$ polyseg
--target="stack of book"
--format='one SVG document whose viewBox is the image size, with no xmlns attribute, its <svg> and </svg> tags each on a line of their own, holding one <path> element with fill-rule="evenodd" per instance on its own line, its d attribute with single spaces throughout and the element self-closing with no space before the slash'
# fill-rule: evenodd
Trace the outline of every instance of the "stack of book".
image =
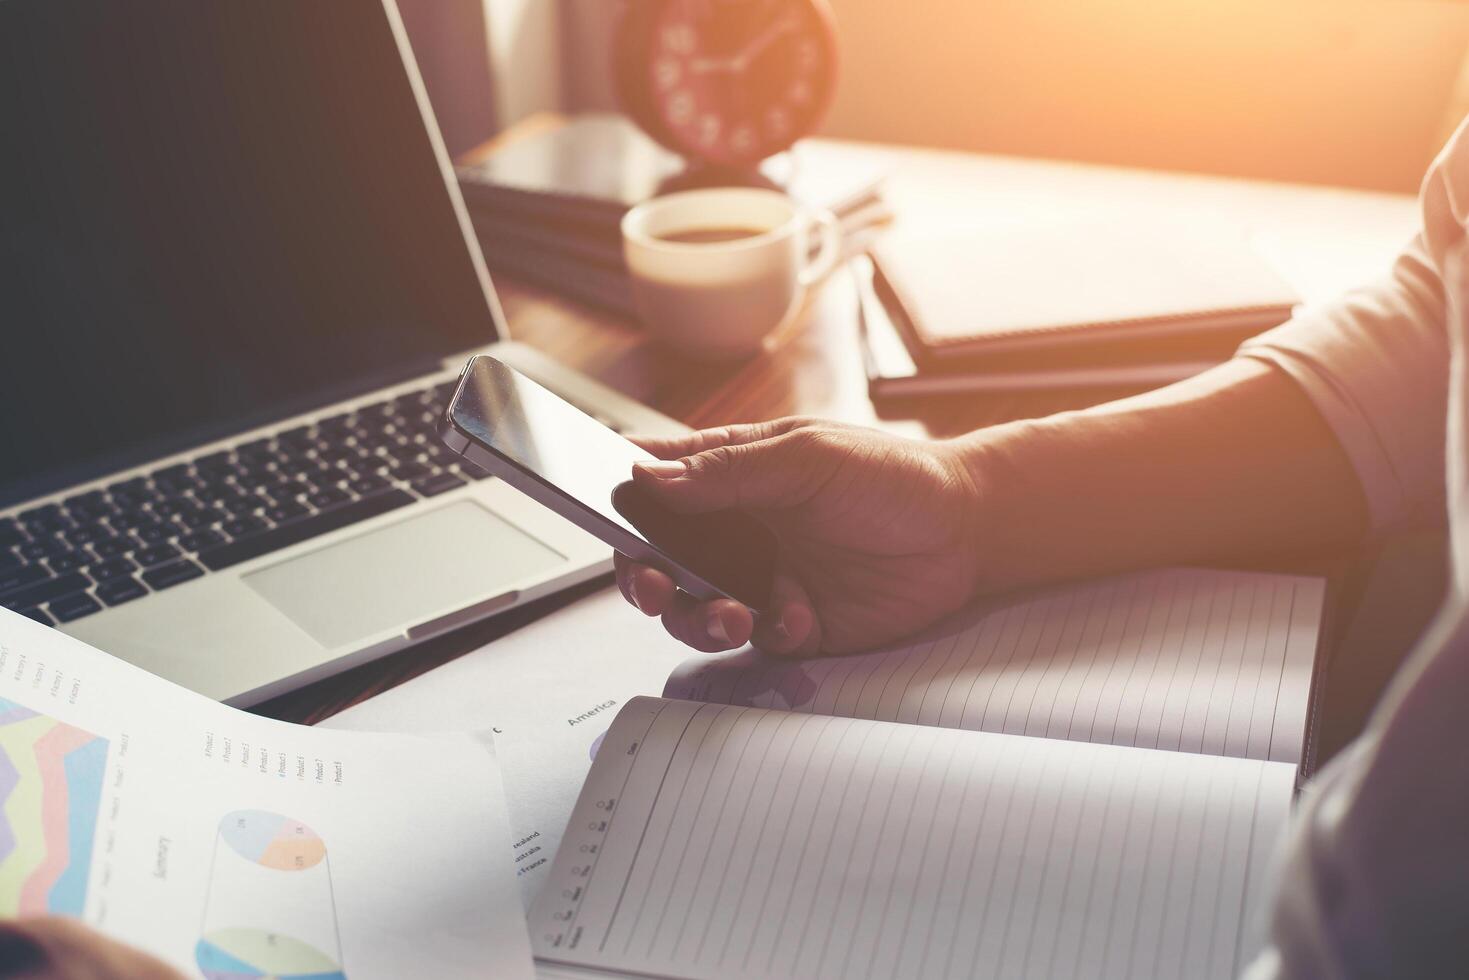
<svg viewBox="0 0 1469 980">
<path fill-rule="evenodd" d="M 626 315 L 633 311 L 623 256 L 619 221 L 630 208 L 652 197 L 681 190 L 720 186 L 758 186 L 779 189 L 811 208 L 830 210 L 839 217 L 849 246 L 856 249 L 863 231 L 889 219 L 880 191 L 883 172 L 869 163 L 852 161 L 840 148 L 805 143 L 750 172 L 698 169 L 662 148 L 621 116 L 596 114 L 576 117 L 564 125 L 511 142 L 481 162 L 456 169 L 459 183 L 489 269 L 544 286 L 570 298 Z"/>
<path fill-rule="evenodd" d="M 968 228 L 941 235 L 889 234 L 851 264 L 860 299 L 862 347 L 872 398 L 889 399 L 932 394 L 1065 388 L 1151 388 L 1181 380 L 1230 358 L 1242 341 L 1287 319 L 1298 300 L 1290 286 L 1252 249 L 1242 229 L 1196 224 L 1109 224 L 1060 222 L 1011 227 Z"/>
</svg>

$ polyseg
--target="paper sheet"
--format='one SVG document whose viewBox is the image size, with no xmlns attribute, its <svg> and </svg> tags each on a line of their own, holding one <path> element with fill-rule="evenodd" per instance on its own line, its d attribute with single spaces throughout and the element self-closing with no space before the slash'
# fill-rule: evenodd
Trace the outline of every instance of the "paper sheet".
<svg viewBox="0 0 1469 980">
<path fill-rule="evenodd" d="M 415 976 L 520 978 L 533 976 L 528 940 L 510 868 L 508 820 L 493 751 L 486 737 L 377 735 L 322 731 L 255 717 L 181 689 L 28 619 L 0 610 L 0 915 L 55 913 L 75 916 L 121 940 L 148 949 L 191 975 L 212 978 L 300 975 L 326 980 Z"/>
<path fill-rule="evenodd" d="M 579 601 L 486 646 L 345 711 L 317 726 L 366 730 L 421 732 L 493 729 L 511 817 L 515 867 L 527 909 L 548 869 L 599 742 L 621 706 L 632 697 L 661 692 L 670 672 L 689 655 L 689 650 L 666 635 L 659 624 L 630 609 L 614 587 Z"/>
<path fill-rule="evenodd" d="M 636 699 L 619 714 L 576 807 L 560 855 L 530 917 L 536 955 L 543 960 L 650 976 L 721 977 L 1233 977 L 1260 942 L 1249 925 L 1259 908 L 1270 849 L 1287 816 L 1295 767 L 1285 764 L 657 699 Z"/>
<path fill-rule="evenodd" d="M 688 661 L 664 689 L 667 697 L 909 723 L 1293 762 L 1301 758 L 1309 690 L 1326 589 L 1322 579 L 1248 572 L 1182 568 L 1149 571 L 999 597 L 980 603 L 915 639 L 868 654 L 811 660 L 759 656 L 751 651 Z"/>
</svg>

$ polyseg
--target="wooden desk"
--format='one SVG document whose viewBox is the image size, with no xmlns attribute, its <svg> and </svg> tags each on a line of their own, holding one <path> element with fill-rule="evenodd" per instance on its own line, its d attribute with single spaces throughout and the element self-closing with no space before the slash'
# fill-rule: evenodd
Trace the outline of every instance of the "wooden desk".
<svg viewBox="0 0 1469 980">
<path fill-rule="evenodd" d="M 1035 160 L 897 148 L 854 143 L 832 143 L 832 149 L 881 162 L 890 174 L 884 192 L 903 228 L 940 231 L 967 223 L 1014 224 L 1083 218 L 1123 225 L 1144 215 L 1204 223 L 1242 223 L 1251 229 L 1257 245 L 1310 301 L 1324 299 L 1381 271 L 1416 228 L 1416 205 L 1407 196 L 1135 171 Z M 1116 397 L 1117 391 L 1077 391 L 933 399 L 917 404 L 902 418 L 883 418 L 868 399 L 855 332 L 856 306 L 850 280 L 840 271 L 812 298 L 802 316 L 761 356 L 740 364 L 707 366 L 652 346 L 635 324 L 562 300 L 550 292 L 500 277 L 495 280 L 514 336 L 693 427 L 808 413 L 877 426 L 916 437 L 946 437 L 1012 418 L 1039 416 Z M 259 706 L 259 712 L 296 721 L 316 721 L 489 641 L 599 586 L 591 585 L 356 669 Z M 467 155 L 471 161 L 519 134 L 557 124 L 553 117 L 539 117 Z"/>
</svg>

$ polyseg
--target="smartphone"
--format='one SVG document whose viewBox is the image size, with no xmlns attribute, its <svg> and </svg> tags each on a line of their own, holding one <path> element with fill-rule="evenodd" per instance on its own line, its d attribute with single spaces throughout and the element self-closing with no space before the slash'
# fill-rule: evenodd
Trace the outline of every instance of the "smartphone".
<svg viewBox="0 0 1469 980">
<path fill-rule="evenodd" d="M 701 599 L 731 597 L 757 614 L 768 605 L 777 554 L 777 539 L 767 527 L 746 512 L 728 510 L 691 515 L 671 512 L 630 479 L 632 465 L 655 457 L 519 372 L 486 354 L 470 358 L 438 431 L 450 449 L 486 470 L 629 557 L 667 573 L 681 590 Z"/>
</svg>

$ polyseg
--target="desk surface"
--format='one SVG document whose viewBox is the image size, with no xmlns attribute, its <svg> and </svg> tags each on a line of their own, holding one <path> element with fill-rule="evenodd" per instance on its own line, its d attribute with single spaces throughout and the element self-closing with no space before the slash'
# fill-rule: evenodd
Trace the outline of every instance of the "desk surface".
<svg viewBox="0 0 1469 980">
<path fill-rule="evenodd" d="M 832 149 L 881 162 L 889 175 L 883 191 L 904 231 L 942 231 L 978 222 L 992 225 L 1080 218 L 1126 223 L 1141 213 L 1184 221 L 1244 224 L 1258 247 L 1311 303 L 1329 297 L 1382 271 L 1416 228 L 1416 208 L 1410 196 L 1097 167 L 1078 164 L 833 142 Z M 839 271 L 809 301 L 806 309 L 766 353 L 737 365 L 711 365 L 690 361 L 654 346 L 634 324 L 501 276 L 494 279 L 514 337 L 694 427 L 799 414 L 821 415 L 916 436 L 946 437 L 1013 418 L 1032 417 L 1107 400 L 1117 391 L 1076 391 L 931 398 L 905 405 L 902 417 L 882 417 L 868 398 L 855 329 L 856 302 L 849 279 Z M 594 583 L 277 698 L 256 709 L 275 717 L 312 723 L 489 641 L 600 585 Z M 537 117 L 465 156 L 471 161 L 526 133 L 557 124 L 555 117 Z"/>
</svg>

